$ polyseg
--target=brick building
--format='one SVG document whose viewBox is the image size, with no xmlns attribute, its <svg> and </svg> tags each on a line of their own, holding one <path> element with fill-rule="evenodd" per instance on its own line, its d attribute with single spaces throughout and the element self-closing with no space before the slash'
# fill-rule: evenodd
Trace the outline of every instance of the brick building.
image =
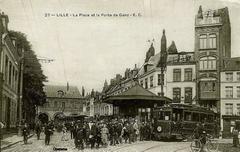
<svg viewBox="0 0 240 152">
<path fill-rule="evenodd" d="M 84 111 L 82 110 L 86 109 L 83 107 L 85 103 L 86 102 L 84 97 L 82 96 L 81 95 L 77 87 L 75 86 L 68 86 L 70 85 L 64 86 L 50 85 L 46 85 L 44 89 L 46 93 L 47 98 L 47 102 L 42 106 L 38 106 L 38 116 L 39 120 L 44 119 L 44 121 L 51 120 L 53 120 L 60 116 L 68 116 L 85 115 Z"/>
<path fill-rule="evenodd" d="M 215 10 L 209 10 L 203 11 L 201 5 L 195 18 L 195 52 L 196 68 L 197 74 L 196 72 L 197 92 L 197 99 L 199 104 L 204 106 L 216 109 L 219 113 L 220 109 L 220 73 L 223 63 L 223 59 L 231 57 L 231 30 L 229 17 L 228 8 L 224 8 Z"/>
</svg>

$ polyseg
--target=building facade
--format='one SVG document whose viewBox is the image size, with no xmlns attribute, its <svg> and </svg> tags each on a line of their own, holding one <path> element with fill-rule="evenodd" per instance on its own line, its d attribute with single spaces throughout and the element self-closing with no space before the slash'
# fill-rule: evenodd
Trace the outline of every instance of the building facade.
<svg viewBox="0 0 240 152">
<path fill-rule="evenodd" d="M 195 103 L 191 103 L 195 100 L 196 92 L 196 81 L 195 83 L 196 77 L 196 73 L 195 66 L 196 66 L 193 52 L 182 52 L 178 53 L 174 53 L 168 54 L 167 66 L 166 79 L 166 96 L 171 99 L 174 101 L 172 102 L 191 104 L 197 104 Z"/>
<path fill-rule="evenodd" d="M 21 105 L 20 103 L 19 105 L 19 99 L 21 96 L 21 94 L 19 94 L 19 86 L 22 82 L 20 76 L 22 72 L 21 67 L 21 58 L 23 54 L 21 49 L 20 51 L 20 49 L 16 47 L 16 38 L 10 37 L 8 29 L 8 25 L 9 21 L 8 16 L 2 13 L 0 18 L 1 25 L 1 38 L 2 36 L 1 42 L 1 56 L 0 63 L 1 61 L 0 68 L 0 73 L 2 73 L 1 95 L 2 97 L 1 101 L 0 120 L 2 122 L 5 124 L 6 128 L 9 128 L 16 127 L 17 123 L 20 119 L 20 117 L 21 113 L 19 112 Z"/>
<path fill-rule="evenodd" d="M 166 93 L 166 70 L 167 50 L 167 42 L 165 34 L 165 30 L 163 30 L 163 32 L 161 40 L 161 47 L 160 52 L 155 55 L 155 49 L 151 43 L 151 45 L 148 51 L 147 50 L 145 61 L 142 67 L 143 68 L 140 68 L 138 75 L 138 80 L 140 85 L 144 88 L 150 91 L 155 94 L 160 96 L 164 96 L 164 93 Z"/>
<path fill-rule="evenodd" d="M 47 101 L 43 106 L 39 106 L 38 109 L 38 117 L 40 120 L 44 118 L 45 120 L 43 121 L 55 120 L 57 117 L 62 116 L 68 116 L 85 115 L 84 111 L 85 99 L 86 98 L 82 97 L 77 87 L 75 86 L 62 86 L 50 85 L 46 85 L 44 88 L 47 97 Z"/>
<path fill-rule="evenodd" d="M 124 76 L 120 75 L 121 74 L 116 74 L 116 76 L 110 80 L 110 84 L 109 85 L 105 79 L 105 81 L 102 92 L 97 95 L 96 95 L 94 103 L 94 115 L 97 116 L 109 116 L 113 115 L 113 105 L 111 104 L 104 103 L 103 104 L 102 99 L 107 97 L 110 96 L 117 95 L 131 88 L 137 84 L 138 84 L 137 78 L 138 70 L 136 63 L 133 69 L 127 68 L 125 71 Z"/>
<path fill-rule="evenodd" d="M 230 58 L 232 59 L 225 60 L 225 64 L 220 76 L 221 76 L 221 103 L 221 126 L 223 133 L 223 137 L 231 137 L 232 135 L 231 131 L 235 124 L 235 120 L 240 120 L 240 58 Z"/>
<path fill-rule="evenodd" d="M 221 68 L 223 64 L 223 59 L 231 57 L 231 30 L 229 18 L 228 8 L 224 8 L 216 10 L 209 10 L 203 11 L 200 5 L 198 13 L 195 18 L 195 58 L 197 62 L 196 67 L 197 75 L 196 79 L 197 85 L 197 99 L 200 105 L 217 109 L 218 113 L 220 110 L 220 74 Z"/>
</svg>

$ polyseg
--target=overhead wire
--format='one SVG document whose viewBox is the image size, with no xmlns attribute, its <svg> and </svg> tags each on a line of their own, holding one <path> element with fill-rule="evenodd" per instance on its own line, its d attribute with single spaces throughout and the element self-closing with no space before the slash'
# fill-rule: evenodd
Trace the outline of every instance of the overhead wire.
<svg viewBox="0 0 240 152">
<path fill-rule="evenodd" d="M 60 41 L 59 31 L 58 28 L 56 28 L 57 30 L 57 43 L 61 54 L 61 58 L 63 66 L 63 70 L 66 83 L 67 82 L 68 84 L 68 79 L 66 71 L 65 61 L 64 60 L 62 47 Z M 56 1 L 59 3 L 61 9 L 66 10 L 63 6 L 61 0 Z M 59 26 L 54 26 L 56 27 L 58 27 Z"/>
</svg>

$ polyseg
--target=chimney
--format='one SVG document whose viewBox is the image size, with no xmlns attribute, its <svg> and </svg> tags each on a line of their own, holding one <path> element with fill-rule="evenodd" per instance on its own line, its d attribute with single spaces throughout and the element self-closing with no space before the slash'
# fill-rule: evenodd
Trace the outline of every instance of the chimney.
<svg viewBox="0 0 240 152">
<path fill-rule="evenodd" d="M 84 98 L 85 94 L 85 90 L 83 85 L 82 87 L 82 95 Z"/>
<path fill-rule="evenodd" d="M 8 16 L 3 13 L 5 12 L 2 12 L 1 15 L 1 21 L 3 25 L 3 28 L 4 32 L 8 31 L 8 25 L 9 21 Z"/>
<path fill-rule="evenodd" d="M 69 83 L 67 81 L 67 91 L 69 91 Z"/>
</svg>

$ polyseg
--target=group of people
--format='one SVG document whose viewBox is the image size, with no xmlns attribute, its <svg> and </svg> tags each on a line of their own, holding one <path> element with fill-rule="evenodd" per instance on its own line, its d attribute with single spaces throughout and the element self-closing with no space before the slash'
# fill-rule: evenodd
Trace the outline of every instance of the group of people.
<svg viewBox="0 0 240 152">
<path fill-rule="evenodd" d="M 61 141 L 68 141 L 68 133 L 71 139 L 73 139 L 76 149 L 83 149 L 87 147 L 93 148 L 106 147 L 109 145 L 115 145 L 124 143 L 128 143 L 130 144 L 139 140 L 141 141 L 146 140 L 151 140 L 152 129 L 153 130 L 150 122 L 146 123 L 146 122 L 139 123 L 136 119 L 113 119 L 109 120 L 94 120 L 76 121 L 72 121 L 70 124 L 62 122 L 61 125 L 62 136 Z M 41 132 L 44 132 L 45 136 L 45 145 L 49 145 L 51 135 L 53 135 L 54 130 L 58 130 L 56 125 L 52 122 L 42 124 L 38 122 L 35 126 L 35 132 L 39 141 Z M 30 131 L 28 126 L 29 125 L 25 124 L 22 129 L 23 138 L 26 145 L 28 137 Z"/>
<path fill-rule="evenodd" d="M 37 140 L 40 140 L 40 135 L 42 131 L 44 132 L 45 136 L 45 145 L 49 145 L 50 141 L 50 136 L 53 134 L 54 130 L 54 126 L 52 122 L 48 123 L 47 125 L 47 123 L 43 125 L 39 123 L 38 122 L 35 126 L 35 131 L 37 136 Z M 22 132 L 24 144 L 27 144 L 27 141 L 30 134 L 30 128 L 28 124 L 27 123 L 24 123 L 23 127 L 22 125 Z"/>
<path fill-rule="evenodd" d="M 127 120 L 118 120 L 114 119 L 110 121 L 95 121 L 95 120 L 80 122 L 72 122 L 70 127 L 69 128 L 71 134 L 71 138 L 73 138 L 74 139 L 75 147 L 79 149 L 84 149 L 84 147 L 99 148 L 100 146 L 105 147 L 106 147 L 110 144 L 111 145 L 121 144 L 125 142 L 130 144 L 137 141 L 140 136 L 140 140 L 146 140 L 151 138 L 147 135 L 151 132 L 151 126 L 144 123 L 139 124 L 137 120 L 125 121 Z"/>
</svg>

